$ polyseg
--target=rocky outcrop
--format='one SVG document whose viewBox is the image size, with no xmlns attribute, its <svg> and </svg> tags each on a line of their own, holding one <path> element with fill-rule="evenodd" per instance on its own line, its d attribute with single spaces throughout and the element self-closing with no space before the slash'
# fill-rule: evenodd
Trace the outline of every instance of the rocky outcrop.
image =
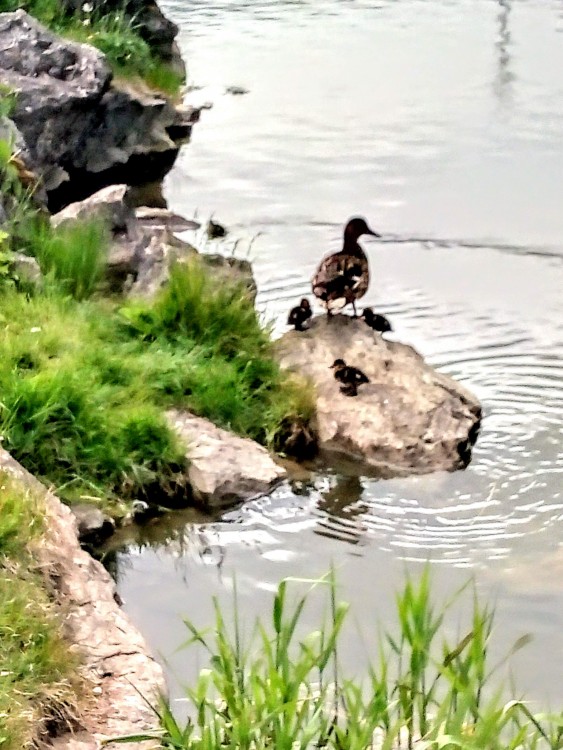
<svg viewBox="0 0 563 750">
<path fill-rule="evenodd" d="M 15 92 L 15 108 L 11 116 L 22 135 L 31 158 L 33 168 L 41 175 L 52 210 L 89 195 L 104 186 L 116 183 L 141 184 L 162 179 L 174 163 L 180 144 L 189 137 L 192 124 L 199 116 L 199 110 L 178 110 L 166 99 L 151 92 L 139 90 L 130 85 L 112 82 L 112 75 L 102 53 L 92 47 L 59 38 L 26 13 L 20 10 L 0 15 L 0 67 L 3 83 Z"/>
<path fill-rule="evenodd" d="M 463 468 L 468 464 L 480 424 L 481 408 L 476 398 L 467 390 L 448 376 L 431 368 L 412 347 L 383 339 L 363 322 L 343 315 L 338 315 L 329 320 L 323 316 L 314 319 L 309 330 L 302 332 L 290 331 L 277 342 L 277 353 L 281 365 L 309 377 L 316 385 L 318 430 L 321 450 L 333 451 L 369 464 L 384 475 L 418 473 Z M 352 397 L 342 394 L 330 366 L 337 357 L 364 371 L 371 382 L 359 387 L 357 396 Z"/>
<path fill-rule="evenodd" d="M 53 597 L 60 606 L 63 620 L 64 633 L 73 650 L 80 654 L 83 676 L 89 689 L 89 695 L 85 695 L 78 718 L 80 729 L 74 734 L 62 735 L 52 740 L 52 746 L 61 750 L 99 750 L 104 738 L 144 732 L 149 728 L 156 729 L 158 721 L 146 702 L 157 700 L 158 693 L 164 691 L 164 679 L 162 669 L 150 654 L 142 637 L 118 605 L 114 584 L 104 567 L 79 548 L 75 521 L 70 510 L 19 465 L 10 455 L 0 448 L 0 470 L 7 472 L 27 490 L 37 494 L 46 512 L 46 530 L 36 553 Z M 149 750 L 146 743 L 127 745 L 134 750 Z"/>
<path fill-rule="evenodd" d="M 132 296 L 152 297 L 168 280 L 171 263 L 199 254 L 195 247 L 175 237 L 176 233 L 200 227 L 197 223 L 186 219 L 165 209 L 158 209 L 143 207 L 134 208 L 126 185 L 114 185 L 103 189 L 83 201 L 70 204 L 51 218 L 53 227 L 78 220 L 98 218 L 107 222 L 111 230 L 112 238 L 108 261 L 107 277 L 113 291 L 120 292 L 127 290 Z M 243 284 L 253 299 L 257 291 L 249 261 L 218 255 L 201 254 L 201 259 L 215 278 Z"/>
<path fill-rule="evenodd" d="M 153 54 L 169 64 L 181 75 L 185 75 L 185 68 L 175 39 L 178 33 L 178 27 L 172 21 L 165 17 L 154 0 L 93 0 L 90 4 L 92 14 L 101 13 L 107 14 L 112 12 L 123 13 L 134 22 L 135 28 L 139 34 L 149 45 Z M 81 12 L 84 4 L 83 0 L 62 0 L 62 4 L 70 14 Z"/>
<path fill-rule="evenodd" d="M 286 476 L 286 471 L 274 462 L 267 450 L 252 440 L 241 438 L 216 426 L 207 420 L 195 416 L 189 413 L 172 410 L 166 414 L 170 424 L 188 448 L 187 457 L 189 462 L 188 475 L 196 501 L 208 509 L 220 508 L 253 498 L 267 493 Z"/>
</svg>

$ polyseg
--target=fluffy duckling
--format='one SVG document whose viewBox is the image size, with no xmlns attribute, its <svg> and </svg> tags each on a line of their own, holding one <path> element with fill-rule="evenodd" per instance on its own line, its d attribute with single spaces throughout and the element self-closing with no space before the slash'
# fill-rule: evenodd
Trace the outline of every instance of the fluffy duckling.
<svg viewBox="0 0 563 750">
<path fill-rule="evenodd" d="M 312 316 L 312 312 L 310 304 L 307 298 L 302 298 L 299 305 L 291 309 L 288 316 L 287 323 L 289 325 L 293 325 L 296 331 L 304 331 L 307 326 L 306 324 Z"/>
<path fill-rule="evenodd" d="M 344 233 L 343 249 L 324 258 L 312 280 L 312 291 L 326 308 L 328 316 L 349 304 L 353 306 L 354 316 L 357 316 L 355 302 L 366 293 L 369 285 L 369 269 L 367 257 L 358 242 L 359 237 L 366 234 L 376 237 L 381 236 L 370 229 L 365 219 L 357 216 L 348 221 Z"/>
<path fill-rule="evenodd" d="M 356 396 L 358 386 L 364 383 L 368 383 L 369 380 L 365 373 L 358 368 L 352 366 L 346 365 L 345 361 L 341 359 L 336 359 L 330 369 L 334 369 L 334 378 L 341 383 L 341 392 L 349 396 Z"/>
<path fill-rule="evenodd" d="M 365 323 L 375 331 L 382 333 L 393 331 L 393 329 L 391 324 L 387 317 L 381 314 L 377 314 L 373 312 L 372 308 L 368 307 L 363 310 L 362 316 L 361 316 Z"/>
</svg>

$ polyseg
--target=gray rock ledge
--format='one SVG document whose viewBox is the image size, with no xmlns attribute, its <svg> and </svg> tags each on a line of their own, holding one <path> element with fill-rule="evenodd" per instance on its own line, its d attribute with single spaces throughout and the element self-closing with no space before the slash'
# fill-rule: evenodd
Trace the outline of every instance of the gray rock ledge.
<svg viewBox="0 0 563 750">
<path fill-rule="evenodd" d="M 317 388 L 317 413 L 320 448 L 369 464 L 384 476 L 401 475 L 463 468 L 469 463 L 481 420 L 481 407 L 474 395 L 447 375 L 438 372 L 424 362 L 423 358 L 410 346 L 384 339 L 363 322 L 344 315 L 338 315 L 329 320 L 324 316 L 315 318 L 309 330 L 303 332 L 289 331 L 276 344 L 277 356 L 282 367 L 296 371 L 312 380 Z M 360 386 L 356 397 L 345 396 L 340 391 L 330 366 L 337 357 L 364 371 L 371 383 Z"/>
<path fill-rule="evenodd" d="M 192 487 L 194 498 L 207 509 L 223 508 L 270 492 L 286 475 L 286 471 L 274 461 L 266 449 L 250 439 L 242 438 L 218 427 L 206 420 L 187 412 L 172 410 L 166 414 L 170 424 L 187 446 L 187 457 L 189 462 L 188 475 Z"/>
<path fill-rule="evenodd" d="M 31 161 L 28 166 L 41 177 L 49 198 L 49 207 L 54 210 L 111 183 L 141 184 L 162 179 L 174 163 L 180 144 L 189 137 L 192 125 L 200 115 L 198 110 L 175 108 L 167 98 L 148 90 L 146 86 L 112 81 L 112 74 L 103 54 L 93 47 L 60 38 L 22 10 L 0 14 L 0 71 L 2 82 L 16 93 L 16 103 L 11 118 L 23 136 Z"/>
<path fill-rule="evenodd" d="M 158 722 L 142 696 L 153 703 L 165 688 L 162 669 L 149 652 L 147 644 L 117 603 L 114 582 L 102 565 L 81 549 L 77 539 L 76 523 L 71 511 L 15 461 L 7 452 L 0 448 L 0 470 L 7 472 L 27 491 L 38 494 L 46 508 L 46 531 L 35 553 L 51 587 L 52 596 L 60 606 L 63 617 L 64 634 L 72 649 L 80 654 L 82 664 L 81 672 L 91 693 L 83 696 L 79 719 L 82 729 L 73 734 L 63 735 L 52 740 L 52 747 L 58 750 L 99 750 L 103 739 L 157 728 Z M 126 746 L 132 750 L 150 750 L 150 743 L 135 743 Z"/>
</svg>

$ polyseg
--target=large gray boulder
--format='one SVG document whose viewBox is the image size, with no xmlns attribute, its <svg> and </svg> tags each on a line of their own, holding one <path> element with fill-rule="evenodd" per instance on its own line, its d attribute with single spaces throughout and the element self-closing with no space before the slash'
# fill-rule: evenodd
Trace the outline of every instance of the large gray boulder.
<svg viewBox="0 0 563 750">
<path fill-rule="evenodd" d="M 188 475 L 194 498 L 207 509 L 221 508 L 268 493 L 286 476 L 286 471 L 280 465 L 276 464 L 266 449 L 250 439 L 242 438 L 218 427 L 207 420 L 186 412 L 171 410 L 167 415 L 169 423 L 187 447 Z"/>
<path fill-rule="evenodd" d="M 0 15 L 0 68 L 3 82 L 17 94 L 12 118 L 24 139 L 34 165 L 42 176 L 51 208 L 55 209 L 91 194 L 100 188 L 113 183 L 141 184 L 162 179 L 172 166 L 181 143 L 189 137 L 192 123 L 197 119 L 198 110 L 177 110 L 167 99 L 151 92 L 138 90 L 129 84 L 112 82 L 112 74 L 102 53 L 92 47 L 59 38 L 26 13 L 21 10 Z"/>
<path fill-rule="evenodd" d="M 468 464 L 480 424 L 481 405 L 470 392 L 447 375 L 438 372 L 424 362 L 423 358 L 410 346 L 386 340 L 372 330 L 360 319 L 338 315 L 329 320 L 324 316 L 315 318 L 307 332 L 288 332 L 275 344 L 281 366 L 298 372 L 312 380 L 316 386 L 318 430 L 321 449 L 336 452 L 370 465 L 386 476 L 463 468 Z M 342 393 L 330 367 L 336 358 L 343 358 L 347 364 L 360 368 L 371 381 L 359 387 L 357 396 L 351 397 Z"/>
</svg>

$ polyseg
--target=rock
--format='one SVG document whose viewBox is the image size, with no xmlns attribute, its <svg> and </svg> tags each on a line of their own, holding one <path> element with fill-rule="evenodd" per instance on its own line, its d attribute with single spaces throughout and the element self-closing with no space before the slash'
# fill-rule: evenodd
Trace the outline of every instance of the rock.
<svg viewBox="0 0 563 750">
<path fill-rule="evenodd" d="M 209 509 L 221 508 L 268 493 L 286 476 L 285 470 L 274 462 L 267 450 L 252 440 L 239 437 L 216 426 L 207 420 L 195 416 L 189 413 L 172 410 L 166 414 L 171 426 L 188 447 L 187 458 L 189 462 L 188 475 L 195 499 Z"/>
<path fill-rule="evenodd" d="M 439 373 L 425 363 L 420 355 L 410 346 L 385 340 L 362 321 L 338 314 L 328 321 L 326 317 L 316 317 L 307 331 L 286 333 L 276 344 L 277 356 L 282 367 L 296 371 L 312 380 L 317 388 L 317 416 L 320 447 L 371 465 L 384 475 L 418 473 L 463 468 L 468 464 L 480 425 L 481 406 L 471 393 L 446 375 Z M 369 376 L 370 383 L 359 386 L 355 399 L 341 393 L 330 366 L 336 358 L 343 358 L 347 364 L 358 367 Z"/>
<path fill-rule="evenodd" d="M 171 66 L 176 72 L 185 77 L 185 67 L 175 40 L 178 32 L 178 26 L 164 16 L 157 4 L 152 0 L 91 0 L 92 13 L 102 13 L 107 14 L 111 12 L 123 13 L 133 21 L 139 34 L 149 45 L 153 53 Z M 71 13 L 80 12 L 83 6 L 83 0 L 62 0 L 62 4 Z"/>
<path fill-rule="evenodd" d="M 104 513 L 96 506 L 84 503 L 71 506 L 71 511 L 76 519 L 77 525 L 78 538 L 81 543 L 87 545 L 98 546 L 104 541 L 112 535 L 115 529 L 115 523 L 113 519 Z"/>
<path fill-rule="evenodd" d="M 200 227 L 198 223 L 186 219 L 168 210 L 143 207 L 134 208 L 128 187 L 122 184 L 110 186 L 81 201 L 70 204 L 50 218 L 53 227 L 78 220 L 99 218 L 107 222 L 112 232 L 112 241 L 109 254 L 106 277 L 112 291 L 119 293 L 126 291 L 133 296 L 153 297 L 168 280 L 171 264 L 199 254 L 197 249 L 176 237 L 174 233 Z M 213 276 L 221 281 L 243 284 L 248 290 L 250 298 L 255 299 L 256 287 L 250 263 L 245 260 L 213 254 L 201 254 L 201 260 L 212 272 Z"/>
<path fill-rule="evenodd" d="M 14 253 L 12 263 L 14 274 L 17 278 L 18 282 L 22 282 L 25 284 L 39 285 L 43 282 L 43 277 L 38 263 L 35 258 L 19 253 Z"/>
<path fill-rule="evenodd" d="M 70 510 L 27 472 L 5 451 L 0 448 L 0 469 L 6 472 L 22 487 L 22 491 L 34 493 L 45 507 L 45 533 L 34 553 L 38 557 L 39 569 L 44 571 L 52 598 L 60 608 L 65 637 L 81 658 L 80 672 L 92 692 L 100 693 L 94 700 L 85 700 L 78 707 L 78 715 L 74 717 L 81 730 L 71 734 L 71 726 L 66 734 L 49 739 L 49 746 L 61 750 L 99 750 L 105 738 L 139 733 L 158 729 L 158 719 L 150 707 L 158 702 L 158 694 L 166 691 L 162 668 L 151 655 L 141 635 L 118 605 L 114 582 L 103 566 L 80 548 L 77 538 L 76 520 Z M 150 746 L 141 742 L 128 745 L 129 750 L 148 750 Z"/>
<path fill-rule="evenodd" d="M 225 93 L 237 96 L 244 95 L 250 92 L 247 89 L 241 86 L 232 85 L 225 88 Z"/>
<path fill-rule="evenodd" d="M 145 228 L 149 227 L 157 229 L 161 231 L 167 230 L 174 233 L 199 229 L 201 226 L 198 222 L 186 219 L 172 212 L 165 208 L 157 208 L 142 206 L 135 209 L 135 215 L 137 219 Z"/>
<path fill-rule="evenodd" d="M 177 109 L 163 97 L 125 83 L 112 83 L 112 74 L 102 53 L 92 47 L 59 38 L 22 10 L 0 15 L 0 66 L 3 82 L 16 92 L 15 107 L 11 117 L 24 138 L 34 168 L 39 172 L 48 195 L 49 207 L 54 210 L 112 183 L 138 184 L 161 180 L 174 163 L 181 142 L 189 136 L 193 122 L 199 114 L 199 110 Z"/>
</svg>

